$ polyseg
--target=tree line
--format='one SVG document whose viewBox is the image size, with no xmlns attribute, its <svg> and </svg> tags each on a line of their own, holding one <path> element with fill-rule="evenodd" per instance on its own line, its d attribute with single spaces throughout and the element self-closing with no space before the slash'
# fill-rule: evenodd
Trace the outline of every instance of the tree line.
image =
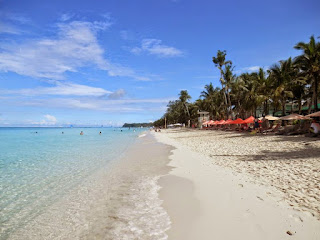
<svg viewBox="0 0 320 240">
<path fill-rule="evenodd" d="M 251 115 L 256 116 L 257 109 L 260 109 L 262 114 L 268 115 L 271 110 L 273 113 L 281 111 L 281 115 L 286 115 L 286 106 L 295 104 L 299 106 L 297 112 L 301 114 L 303 105 L 308 107 L 306 112 L 319 111 L 318 106 L 320 74 L 320 42 L 316 40 L 314 36 L 311 36 L 309 42 L 299 42 L 293 47 L 301 52 L 296 58 L 289 58 L 281 61 L 271 66 L 266 72 L 262 67 L 256 72 L 246 72 L 236 76 L 232 61 L 226 59 L 227 52 L 218 50 L 216 56 L 212 57 L 212 63 L 220 70 L 220 87 L 216 87 L 211 83 L 207 84 L 196 101 L 190 102 L 191 97 L 186 90 L 182 90 L 179 94 L 179 99 L 169 102 L 167 106 L 167 110 L 163 117 L 153 123 L 156 126 L 163 126 L 166 118 L 167 124 L 176 123 L 186 123 L 190 122 L 196 124 L 199 110 L 209 112 L 211 119 L 223 119 L 240 117 L 245 118 Z"/>
</svg>

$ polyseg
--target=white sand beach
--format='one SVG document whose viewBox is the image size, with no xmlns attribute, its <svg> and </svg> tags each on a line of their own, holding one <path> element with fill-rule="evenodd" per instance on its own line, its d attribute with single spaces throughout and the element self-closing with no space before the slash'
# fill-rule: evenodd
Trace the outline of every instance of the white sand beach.
<svg viewBox="0 0 320 240">
<path fill-rule="evenodd" d="M 163 205 L 170 217 L 172 222 L 171 228 L 168 232 L 169 239 L 274 239 L 320 239 L 320 200 L 319 172 L 320 162 L 320 141 L 310 138 L 291 136 L 254 136 L 246 134 L 217 131 L 179 130 L 167 130 L 154 134 L 159 141 L 176 147 L 172 152 L 170 166 L 174 167 L 169 174 L 159 180 L 161 187 L 160 196 L 164 201 Z"/>
</svg>

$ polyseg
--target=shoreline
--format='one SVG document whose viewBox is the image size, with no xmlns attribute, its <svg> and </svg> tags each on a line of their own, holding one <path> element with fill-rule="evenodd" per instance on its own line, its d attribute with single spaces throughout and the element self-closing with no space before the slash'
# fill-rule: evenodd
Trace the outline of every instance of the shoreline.
<svg viewBox="0 0 320 240">
<path fill-rule="evenodd" d="M 198 139 L 203 137 L 204 132 L 196 131 L 189 131 L 192 133 L 185 133 L 181 131 L 173 131 L 168 130 L 155 134 L 158 141 L 173 146 L 169 166 L 173 168 L 168 175 L 162 177 L 159 181 L 161 187 L 160 198 L 164 201 L 163 205 L 172 220 L 172 226 L 168 233 L 169 239 L 253 239 L 320 239 L 320 221 L 306 212 L 296 210 L 285 201 L 286 195 L 273 187 L 252 181 L 252 177 L 245 171 L 238 172 L 235 168 L 219 165 L 215 160 L 224 156 L 210 156 L 190 148 L 191 143 L 195 148 L 199 146 Z M 230 137 L 227 132 L 222 138 Z M 208 143 L 207 148 L 214 147 Z M 190 145 L 184 144 L 189 141 Z"/>
<path fill-rule="evenodd" d="M 168 239 L 165 232 L 170 226 L 170 218 L 161 206 L 162 202 L 158 197 L 158 193 L 159 187 L 157 182 L 161 175 L 167 174 L 171 168 L 166 165 L 169 161 L 168 156 L 171 150 L 170 146 L 159 143 L 149 134 L 140 133 L 135 142 L 129 146 L 125 153 L 118 159 L 112 163 L 111 169 L 101 169 L 85 180 L 82 183 L 52 205 L 47 207 L 41 214 L 24 226 L 18 229 L 4 239 L 30 239 L 34 240 L 41 239 L 139 239 L 153 240 L 156 235 L 156 239 Z"/>
</svg>

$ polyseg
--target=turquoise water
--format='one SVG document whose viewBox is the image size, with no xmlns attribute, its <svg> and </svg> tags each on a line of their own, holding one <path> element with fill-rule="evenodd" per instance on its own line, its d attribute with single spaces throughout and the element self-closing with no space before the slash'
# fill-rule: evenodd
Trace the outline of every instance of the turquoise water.
<svg viewBox="0 0 320 240">
<path fill-rule="evenodd" d="M 106 168 L 126 150 L 135 140 L 142 130 L 139 129 L 135 132 L 124 128 L 121 133 L 119 128 L 12 128 L 0 128 L 0 238 L 6 239 L 13 232 L 33 219 L 61 197 L 99 169 Z M 80 131 L 84 131 L 84 135 L 79 135 Z M 98 134 L 101 130 L 102 134 Z"/>
</svg>

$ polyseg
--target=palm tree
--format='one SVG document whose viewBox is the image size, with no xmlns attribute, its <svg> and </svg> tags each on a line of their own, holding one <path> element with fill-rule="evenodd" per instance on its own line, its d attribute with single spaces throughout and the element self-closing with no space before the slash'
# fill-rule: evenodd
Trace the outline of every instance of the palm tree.
<svg viewBox="0 0 320 240">
<path fill-rule="evenodd" d="M 221 93 L 221 89 L 217 87 L 215 89 L 212 84 L 211 82 L 209 85 L 205 85 L 205 90 L 201 92 L 200 98 L 203 98 L 203 109 L 209 111 L 211 118 L 218 117 L 221 115 L 221 106 L 225 107 L 224 106 L 222 103 L 223 101 Z"/>
<path fill-rule="evenodd" d="M 184 108 L 184 109 L 188 116 L 188 120 L 190 120 L 190 113 L 188 107 L 188 100 L 192 99 L 190 98 L 192 97 L 188 94 L 187 90 L 181 90 L 181 92 L 179 94 L 179 98 L 180 102 Z"/>
<path fill-rule="evenodd" d="M 258 90 L 261 99 L 262 97 L 263 101 L 263 111 L 265 115 L 268 115 L 269 111 L 269 102 L 271 97 L 272 91 L 272 82 L 270 77 L 268 76 L 266 76 L 266 72 L 262 69 L 264 68 L 259 68 L 259 70 L 257 76 L 257 84 L 259 85 Z"/>
<path fill-rule="evenodd" d="M 229 105 L 228 100 L 229 99 L 227 90 L 226 86 L 226 82 L 224 78 L 223 77 L 224 75 L 223 66 L 232 65 L 232 62 L 230 61 L 226 61 L 226 52 L 225 50 L 223 51 L 218 50 L 217 55 L 216 57 L 212 57 L 212 60 L 215 65 L 220 71 L 221 77 L 220 75 L 220 80 L 221 84 L 224 94 L 223 93 L 224 97 L 225 105 L 227 109 L 226 110 L 228 116 L 229 114 L 228 108 L 230 104 L 230 108 L 231 106 L 231 102 Z"/>
<path fill-rule="evenodd" d="M 281 64 L 274 64 L 269 71 L 271 79 L 272 77 L 273 82 L 274 94 L 273 98 L 274 102 L 279 101 L 282 107 L 282 114 L 284 117 L 285 113 L 285 108 L 286 102 L 288 98 L 293 98 L 293 94 L 291 89 L 292 83 L 296 78 L 296 73 L 297 75 L 296 69 L 293 64 L 291 57 L 287 60 L 278 62 Z"/>
<path fill-rule="evenodd" d="M 316 111 L 318 111 L 318 90 L 320 79 L 320 42 L 316 42 L 314 36 L 311 36 L 310 39 L 309 43 L 300 42 L 293 48 L 304 51 L 303 52 L 303 54 L 295 58 L 295 62 L 299 67 L 304 75 L 305 78 L 310 85 L 312 90 L 312 98 L 311 103 L 309 107 L 309 113 L 311 110 L 311 105 L 314 104 L 315 110 Z"/>
</svg>

